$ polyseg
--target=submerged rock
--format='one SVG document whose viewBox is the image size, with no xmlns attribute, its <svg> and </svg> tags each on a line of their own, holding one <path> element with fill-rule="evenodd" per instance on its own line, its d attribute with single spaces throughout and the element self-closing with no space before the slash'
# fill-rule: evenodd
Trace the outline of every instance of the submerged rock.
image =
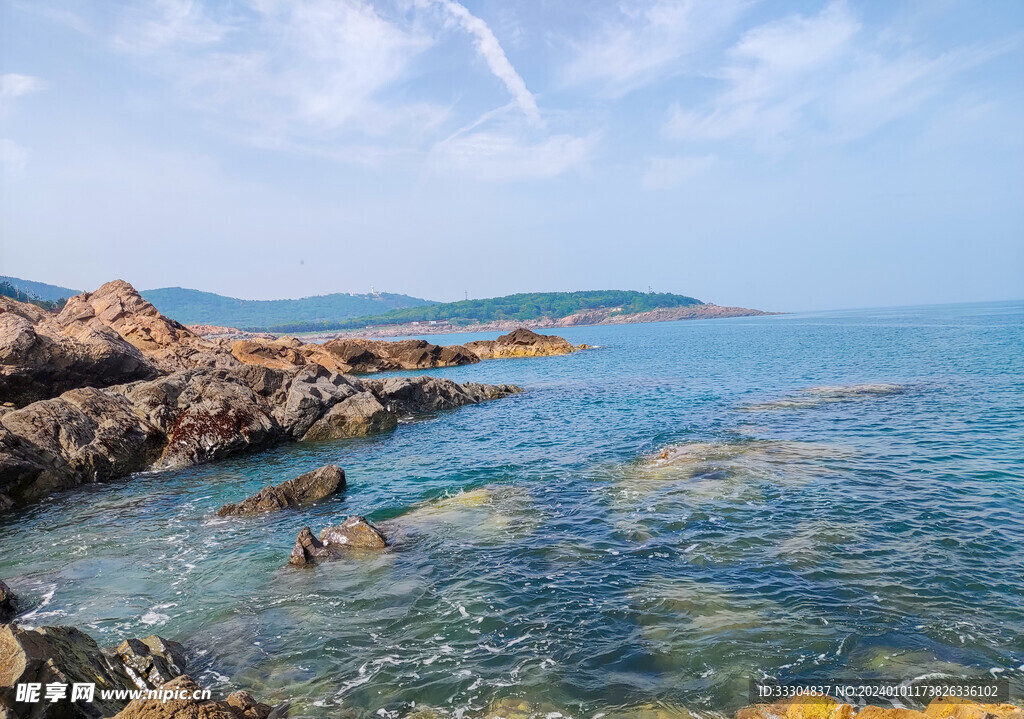
<svg viewBox="0 0 1024 719">
<path fill-rule="evenodd" d="M 4 582 L 0 581 L 0 623 L 7 622 L 14 617 L 17 612 L 17 597 L 14 593 Z"/>
<path fill-rule="evenodd" d="M 554 335 L 542 335 L 521 327 L 509 333 L 501 336 L 494 340 L 481 340 L 468 343 L 464 346 L 481 359 L 548 356 L 568 354 L 584 347 L 575 347 L 565 339 Z"/>
<path fill-rule="evenodd" d="M 324 529 L 318 539 L 308 527 L 304 527 L 299 534 L 289 560 L 289 564 L 300 567 L 312 566 L 322 560 L 340 557 L 349 549 L 380 549 L 387 546 L 387 541 L 382 533 L 362 516 L 350 517 L 341 525 Z"/>
<path fill-rule="evenodd" d="M 275 486 L 268 486 L 255 495 L 237 504 L 227 504 L 217 511 L 218 516 L 248 516 L 311 503 L 332 495 L 346 487 L 345 472 L 337 465 L 327 465 Z"/>
<path fill-rule="evenodd" d="M 116 650 L 102 651 L 92 638 L 74 627 L 41 627 L 35 630 L 22 628 L 12 624 L 0 626 L 0 702 L 0 715 L 20 719 L 89 719 L 116 714 L 128 701 L 102 697 L 101 689 L 155 689 L 180 674 L 184 667 L 184 654 L 180 645 L 154 636 L 124 644 Z M 20 683 L 38 683 L 44 686 L 50 683 L 91 683 L 96 685 L 94 701 L 89 703 L 80 700 L 72 703 L 69 696 L 55 703 L 47 702 L 34 703 L 16 702 L 15 688 Z"/>
</svg>

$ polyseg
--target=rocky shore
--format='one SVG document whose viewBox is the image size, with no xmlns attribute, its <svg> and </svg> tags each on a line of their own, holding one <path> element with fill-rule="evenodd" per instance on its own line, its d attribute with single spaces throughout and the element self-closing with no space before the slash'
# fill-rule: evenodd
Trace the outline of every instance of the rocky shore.
<svg viewBox="0 0 1024 719">
<path fill-rule="evenodd" d="M 392 430 L 401 418 L 497 399 L 522 390 L 512 385 L 461 384 L 435 377 L 361 379 L 346 373 L 447 366 L 478 362 L 481 356 L 462 346 L 441 347 L 420 341 L 386 342 L 347 340 L 321 345 L 256 337 L 233 341 L 209 341 L 161 314 L 126 282 L 114 280 L 94 292 L 72 297 L 56 315 L 0 296 L 0 511 L 33 502 L 57 490 L 125 476 L 139 471 L 186 466 L 289 440 L 308 441 L 363 436 Z M 544 337 L 523 330 L 488 344 L 487 356 L 558 354 L 577 349 L 560 338 Z"/>
</svg>

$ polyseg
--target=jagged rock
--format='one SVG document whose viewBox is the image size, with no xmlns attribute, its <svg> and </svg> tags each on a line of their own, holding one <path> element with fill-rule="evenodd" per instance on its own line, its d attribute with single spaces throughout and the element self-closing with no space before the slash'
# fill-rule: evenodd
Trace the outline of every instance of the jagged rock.
<svg viewBox="0 0 1024 719">
<path fill-rule="evenodd" d="M 494 340 L 483 340 L 467 343 L 465 347 L 482 359 L 547 356 L 568 354 L 577 350 L 573 345 L 563 338 L 552 335 L 542 335 L 525 328 L 521 327 Z"/>
<path fill-rule="evenodd" d="M 156 427 L 136 415 L 130 402 L 117 394 L 93 388 L 82 388 L 67 392 L 57 398 L 34 403 L 25 408 L 6 413 L 0 420 L 4 428 L 24 442 L 30 443 L 35 452 L 45 458 L 61 458 L 60 469 L 75 473 L 83 482 L 98 481 L 126 475 L 149 467 L 160 454 L 164 444 L 164 437 Z"/>
<path fill-rule="evenodd" d="M 274 409 L 274 416 L 285 431 L 292 437 L 303 438 L 314 424 L 332 407 L 361 392 L 362 388 L 358 381 L 329 371 L 316 363 L 294 372 L 283 401 Z"/>
<path fill-rule="evenodd" d="M 389 411 L 408 413 L 428 412 L 458 407 L 481 402 L 488 399 L 515 393 L 522 390 L 512 385 L 482 385 L 474 383 L 459 384 L 447 378 L 421 376 L 412 378 L 396 378 L 364 380 L 363 383 Z"/>
<path fill-rule="evenodd" d="M 162 315 L 127 282 L 117 280 L 104 284 L 94 292 L 81 294 L 70 298 L 55 320 L 63 327 L 82 325 L 91 327 L 106 326 L 113 330 L 141 352 L 160 369 L 169 372 L 198 367 L 238 367 L 238 361 L 216 344 L 200 338 L 181 324 Z"/>
<path fill-rule="evenodd" d="M 426 377 L 368 381 L 332 373 L 317 364 L 290 371 L 247 365 L 232 369 L 206 368 L 186 370 L 153 380 L 100 389 L 83 388 L 0 414 L 0 510 L 34 501 L 54 491 L 85 483 L 120 477 L 141 470 L 193 465 L 290 439 L 308 440 L 360 436 L 394 429 L 400 415 L 453 408 L 521 391 L 517 387 L 454 383 L 448 379 Z"/>
<path fill-rule="evenodd" d="M 14 593 L 4 582 L 0 581 L 0 623 L 7 622 L 11 620 L 17 612 L 17 597 Z"/>
<path fill-rule="evenodd" d="M 289 560 L 289 564 L 300 567 L 312 566 L 320 560 L 334 558 L 344 554 L 348 550 L 353 548 L 366 549 L 379 549 L 387 546 L 387 542 L 383 534 L 362 516 L 349 517 L 341 526 L 325 528 L 321 533 L 319 539 L 313 534 L 309 527 L 304 527 L 299 534 Z"/>
<path fill-rule="evenodd" d="M 344 470 L 335 465 L 327 465 L 275 486 L 268 486 L 255 495 L 237 504 L 229 504 L 222 507 L 216 512 L 220 516 L 248 516 L 311 503 L 332 495 L 346 486 Z"/>
<path fill-rule="evenodd" d="M 193 698 L 202 689 L 187 675 L 183 675 L 164 684 L 161 690 L 183 698 L 171 698 L 166 701 L 159 698 L 134 700 L 115 716 L 115 719 L 283 719 L 285 712 L 256 701 L 248 692 L 241 691 L 232 693 L 223 701 Z"/>
<path fill-rule="evenodd" d="M 139 689 L 154 689 L 183 674 L 185 670 L 186 657 L 184 647 L 179 643 L 166 640 L 156 635 L 152 635 L 143 639 L 126 639 L 115 649 L 106 651 L 106 655 L 118 658 L 126 672 Z"/>
<path fill-rule="evenodd" d="M 315 441 L 364 436 L 385 432 L 395 428 L 399 420 L 395 413 L 386 409 L 370 391 L 362 391 L 347 398 L 335 405 L 316 421 L 302 437 L 302 441 Z"/>
<path fill-rule="evenodd" d="M 159 371 L 141 352 L 112 330 L 104 326 L 60 325 L 56 316 L 31 305 L 0 297 L 0 400 L 21 407 L 32 402 L 53 397 L 71 389 L 86 386 L 103 387 L 135 380 L 157 377 Z"/>
<path fill-rule="evenodd" d="M 280 439 L 283 433 L 276 421 L 267 413 L 263 399 L 234 372 L 223 369 L 200 369 L 178 373 L 156 380 L 119 389 L 150 422 L 166 434 L 166 447 L 156 463 L 157 468 L 179 467 L 206 462 L 248 449 L 267 446 Z"/>
<path fill-rule="evenodd" d="M 184 658 L 179 645 L 154 636 L 138 643 L 147 647 L 151 659 L 163 662 L 155 674 L 151 666 L 148 679 L 140 674 L 141 685 L 132 678 L 119 651 L 103 652 L 92 638 L 74 627 L 41 627 L 32 631 L 12 624 L 0 627 L 0 714 L 19 719 L 92 719 L 102 716 L 111 716 L 127 704 L 124 700 L 103 699 L 100 692 L 104 689 L 154 688 L 159 685 L 152 680 L 163 681 L 176 675 L 183 667 Z M 94 701 L 90 703 L 79 701 L 71 703 L 70 696 L 56 703 L 44 702 L 33 703 L 15 702 L 15 687 L 20 683 L 61 683 L 69 685 L 76 683 L 92 683 L 96 685 Z"/>
</svg>

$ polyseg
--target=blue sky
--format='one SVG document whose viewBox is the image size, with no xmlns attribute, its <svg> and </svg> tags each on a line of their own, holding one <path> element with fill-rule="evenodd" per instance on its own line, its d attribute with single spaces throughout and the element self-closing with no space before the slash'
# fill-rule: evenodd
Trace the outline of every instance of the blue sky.
<svg viewBox="0 0 1024 719">
<path fill-rule="evenodd" d="M 249 298 L 275 298 L 375 288 L 444 300 L 528 291 L 653 287 L 723 304 L 790 310 L 1024 298 L 1024 1 L 706 1 L 466 0 L 273 0 L 89 2 L 6 0 L 0 4 L 0 159 L 0 273 L 88 289 L 119 276 L 142 288 L 178 285 Z"/>
</svg>

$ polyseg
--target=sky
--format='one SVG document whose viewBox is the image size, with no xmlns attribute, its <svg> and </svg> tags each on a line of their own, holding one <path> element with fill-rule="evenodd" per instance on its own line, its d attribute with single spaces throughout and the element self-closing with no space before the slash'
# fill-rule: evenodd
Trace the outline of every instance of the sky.
<svg viewBox="0 0 1024 719">
<path fill-rule="evenodd" d="M 147 0 L 119 1 L 0 0 L 0 273 L 87 290 L 119 277 L 142 289 L 180 285 L 255 300 L 380 289 L 443 301 L 524 292 L 615 288 L 677 292 L 720 304 L 789 311 L 1024 298 L 1024 3 L 1019 0 L 700 0 Z"/>
</svg>

